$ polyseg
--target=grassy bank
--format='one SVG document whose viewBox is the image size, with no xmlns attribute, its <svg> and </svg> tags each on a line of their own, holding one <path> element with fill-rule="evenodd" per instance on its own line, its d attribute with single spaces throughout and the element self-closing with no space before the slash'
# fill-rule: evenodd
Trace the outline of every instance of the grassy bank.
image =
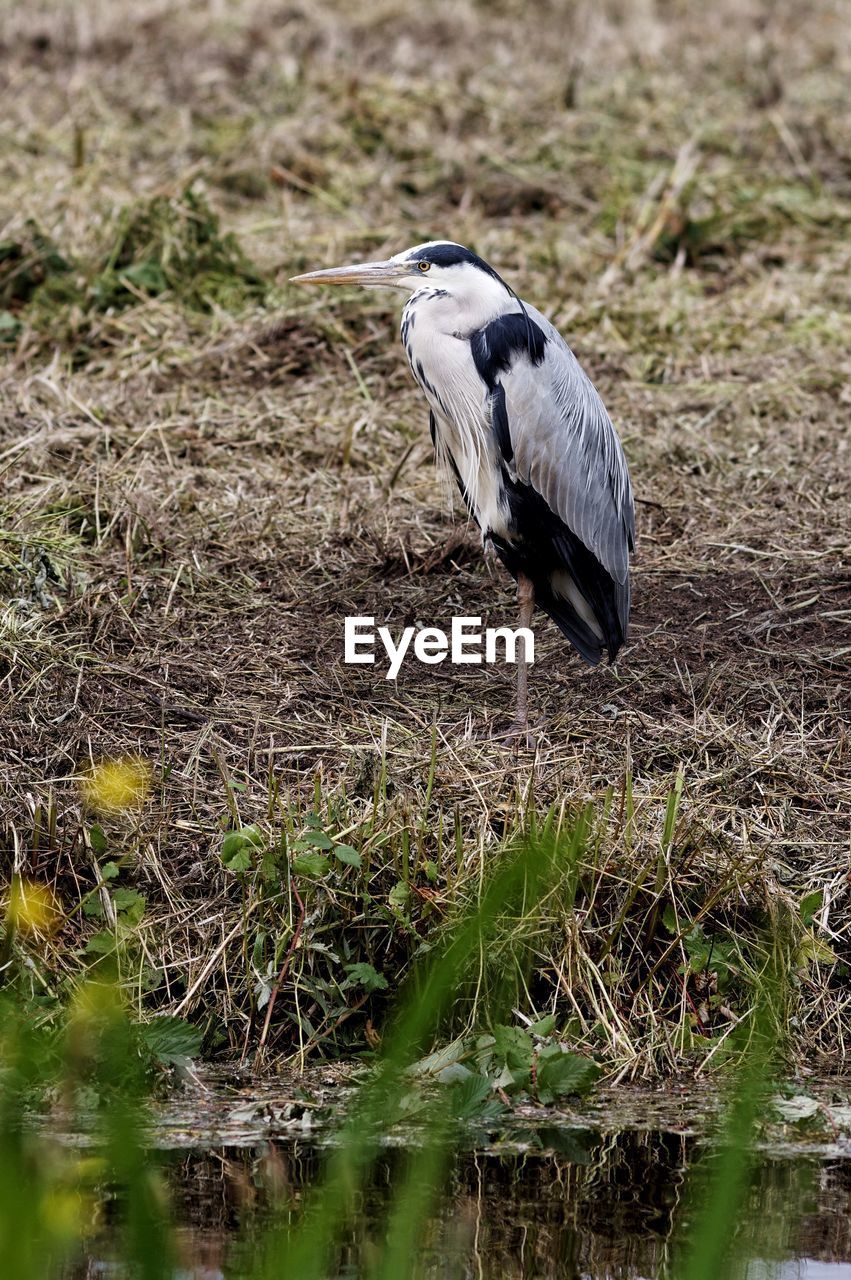
<svg viewBox="0 0 851 1280">
<path fill-rule="evenodd" d="M 535 949 L 534 922 L 551 896 L 577 894 L 583 836 L 581 826 L 565 836 L 554 827 L 507 850 L 482 881 L 481 893 L 417 962 L 394 1003 L 391 1028 L 374 1061 L 345 1099 L 332 1104 L 333 1137 L 320 1153 L 309 1143 L 315 1127 L 329 1127 L 315 1093 L 317 1074 L 275 1081 L 277 1141 L 264 1145 L 255 1126 L 253 1173 L 241 1181 L 233 1148 L 223 1147 L 218 1181 L 235 1191 L 238 1200 L 224 1230 L 221 1211 L 177 1227 L 174 1188 L 157 1153 L 157 1127 L 148 1104 L 145 1065 L 155 1051 L 152 1031 L 170 1026 L 168 1018 L 137 1025 L 127 1018 L 122 993 L 103 971 L 78 986 L 64 1031 L 36 1024 L 29 1009 L 0 993 L 0 1261 L 20 1280 L 69 1275 L 69 1268 L 107 1258 L 117 1274 L 139 1274 L 150 1280 L 173 1276 L 179 1258 L 194 1276 L 197 1263 L 220 1263 L 219 1276 L 305 1278 L 339 1274 L 341 1263 L 354 1274 L 379 1278 L 460 1274 L 465 1254 L 481 1276 L 527 1273 L 530 1256 L 555 1276 L 576 1253 L 576 1242 L 531 1229 L 519 1201 L 512 1206 L 524 1241 L 516 1273 L 510 1244 L 499 1259 L 464 1224 L 470 1209 L 453 1195 L 458 1150 L 473 1141 L 491 1151 L 544 1154 L 552 1174 L 563 1164 L 598 1184 L 613 1150 L 592 1120 L 536 1109 L 588 1092 L 600 1072 L 588 1056 L 571 1052 L 553 1038 L 554 1017 L 523 1030 L 504 1021 L 517 997 L 512 969 L 529 972 Z M 680 1165 L 650 1232 L 632 1222 L 632 1231 L 654 1258 L 653 1274 L 691 1279 L 740 1275 L 745 1260 L 761 1247 L 789 1253 L 789 1219 L 800 1221 L 800 1203 L 759 1218 L 759 1228 L 737 1231 L 739 1217 L 754 1192 L 755 1144 L 781 1118 L 822 1139 L 850 1122 L 849 1107 L 775 1094 L 789 956 L 775 946 L 753 991 L 753 1016 L 737 1029 L 737 1064 L 715 1151 L 688 1171 Z M 226 1129 L 267 1109 L 256 1093 L 247 1106 L 232 1079 L 224 1095 L 198 1080 L 181 1100 L 183 1138 L 196 1148 L 226 1140 L 211 1114 L 217 1109 Z M 493 979 L 475 993 L 492 1020 L 492 1033 L 422 1059 L 485 957 Z M 654 1135 L 664 1183 L 665 1137 L 685 1155 L 683 1128 Z M 695 1091 L 701 1128 L 710 1124 L 711 1091 Z M 292 1180 L 307 1148 L 315 1170 L 308 1186 Z M 644 1141 L 653 1104 L 645 1091 L 641 1125 Z M 498 1225 L 479 1203 L 485 1233 Z M 627 1221 L 633 1208 L 618 1179 Z M 512 1119 L 510 1094 L 524 1103 Z M 636 1143 L 639 1165 L 648 1156 Z"/>
<path fill-rule="evenodd" d="M 655 11 L 585 6 L 320 6 L 301 13 L 250 0 L 234 5 L 31 5 L 2 24 L 3 86 L 13 120 L 0 145 L 0 469 L 2 871 L 52 895 L 6 931 L 4 977 L 52 1019 L 82 973 L 114 952 L 136 1009 L 188 1018 L 211 1055 L 347 1055 L 379 1042 L 388 1000 L 415 956 L 476 898 L 484 871 L 519 832 L 586 824 L 576 877 L 553 891 L 530 924 L 536 963 L 515 978 L 521 1017 L 555 1016 L 564 1039 L 617 1075 L 719 1066 L 766 963 L 766 927 L 780 930 L 794 977 L 785 1014 L 792 1062 L 841 1063 L 847 1014 L 848 750 L 842 718 L 849 669 L 848 138 L 842 124 L 850 53 L 841 5 L 723 5 L 711 22 L 696 4 Z M 370 612 L 395 626 L 479 613 L 493 626 L 510 616 L 512 592 L 443 495 L 432 468 L 424 410 L 401 362 L 393 303 L 379 296 L 295 297 L 283 284 L 296 270 L 392 252 L 432 235 L 469 242 L 558 323 L 595 379 L 625 441 L 639 504 L 632 642 L 615 669 L 585 670 L 543 619 L 531 688 L 540 749 L 514 759 L 485 737 L 509 708 L 510 679 L 499 671 L 405 666 L 395 684 L 341 663 L 343 616 Z M 80 784 L 99 760 L 140 760 L 130 798 Z M 467 1003 L 443 1032 L 461 1034 L 475 1017 Z M 471 979 L 485 991 L 498 946 Z"/>
</svg>

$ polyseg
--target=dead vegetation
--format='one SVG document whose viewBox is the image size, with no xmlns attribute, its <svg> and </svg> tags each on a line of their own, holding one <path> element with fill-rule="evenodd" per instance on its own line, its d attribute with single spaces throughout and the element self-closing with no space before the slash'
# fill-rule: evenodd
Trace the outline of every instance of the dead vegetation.
<svg viewBox="0 0 851 1280">
<path fill-rule="evenodd" d="M 275 978 L 287 964 L 267 1042 L 283 1051 L 343 1051 L 379 1034 L 381 995 L 352 983 L 345 965 L 367 961 L 390 982 L 474 885 L 505 839 L 551 807 L 565 824 L 592 804 L 588 862 L 575 914 L 554 909 L 538 923 L 537 974 L 517 997 L 526 1010 L 555 1007 L 568 1035 L 620 1070 L 644 1074 L 719 1059 L 764 956 L 766 922 L 781 924 L 796 974 L 790 1050 L 799 1060 L 840 1061 L 847 1017 L 851 521 L 848 285 L 849 255 L 848 10 L 841 4 L 728 4 L 708 17 L 699 6 L 465 4 L 279 7 L 269 2 L 104 4 L 19 6 L 2 24 L 2 86 L 11 122 L 0 145 L 1 503 L 0 711 L 2 715 L 4 866 L 54 886 L 67 917 L 58 935 L 25 946 L 27 982 L 48 1005 L 112 930 L 136 1001 L 203 1021 L 209 1049 L 239 1053 L 258 1043 Z M 560 325 L 593 375 L 624 438 L 639 501 L 632 642 L 615 669 L 585 670 L 543 619 L 531 690 L 541 725 L 539 754 L 513 761 L 476 732 L 496 724 L 508 705 L 510 677 L 499 670 L 405 666 L 396 684 L 342 663 L 343 616 L 371 612 L 392 626 L 477 613 L 503 623 L 512 593 L 450 509 L 432 470 L 424 410 L 397 349 L 395 304 L 379 296 L 295 297 L 284 280 L 306 268 L 390 253 L 433 234 L 472 243 Z M 151 762 L 155 781 L 143 808 L 118 820 L 82 811 L 78 778 L 92 760 L 128 756 Z M 221 856 L 224 831 L 252 827 L 237 869 Z M 291 859 L 313 851 L 332 862 L 290 878 Z M 98 871 L 106 859 L 120 867 L 121 907 Z M 334 860 L 334 844 L 355 848 L 361 867 Z"/>
</svg>

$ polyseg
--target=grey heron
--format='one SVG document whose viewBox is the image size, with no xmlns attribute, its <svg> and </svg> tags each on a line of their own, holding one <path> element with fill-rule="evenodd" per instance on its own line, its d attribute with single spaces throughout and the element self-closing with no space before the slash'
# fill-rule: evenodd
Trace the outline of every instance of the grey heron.
<svg viewBox="0 0 851 1280">
<path fill-rule="evenodd" d="M 470 514 L 480 529 L 484 548 L 492 547 L 516 581 L 521 626 L 529 628 L 535 603 L 549 615 L 588 664 L 597 665 L 605 648 L 611 662 L 626 639 L 630 598 L 629 555 L 634 548 L 634 506 L 628 470 L 621 444 L 602 400 L 564 339 L 542 314 L 520 298 L 489 264 L 457 242 L 429 241 L 385 260 L 315 271 L 292 278 L 294 283 L 397 287 L 409 293 L 402 315 L 401 338 L 411 369 L 429 404 L 431 434 L 437 461 L 453 473 Z M 526 655 L 518 661 L 516 717 L 509 734 L 521 736 L 529 730 Z"/>
</svg>

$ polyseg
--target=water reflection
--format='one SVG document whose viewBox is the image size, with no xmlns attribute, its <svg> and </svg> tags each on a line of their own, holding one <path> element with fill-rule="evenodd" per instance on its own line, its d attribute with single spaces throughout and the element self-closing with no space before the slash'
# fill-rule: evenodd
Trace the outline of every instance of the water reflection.
<svg viewBox="0 0 851 1280">
<path fill-rule="evenodd" d="M 492 1149 L 458 1155 L 453 1165 L 446 1199 L 421 1240 L 418 1256 L 422 1280 L 648 1280 L 662 1273 L 676 1216 L 680 1212 L 686 1171 L 696 1154 L 695 1139 L 674 1133 L 627 1133 L 599 1135 L 586 1130 L 540 1130 L 527 1137 L 537 1145 L 519 1151 Z M 247 1243 L 267 1225 L 271 1205 L 296 1208 L 304 1190 L 317 1179 L 323 1155 L 310 1144 L 266 1142 L 257 1146 L 173 1153 L 163 1157 L 176 1217 L 181 1226 L 179 1280 L 228 1280 L 241 1275 L 239 1239 Z M 851 1277 L 851 1233 L 848 1210 L 851 1193 L 851 1162 L 764 1158 L 757 1168 L 737 1236 L 744 1257 L 756 1260 L 742 1264 L 741 1280 L 845 1280 Z M 376 1253 L 384 1213 L 402 1176 L 405 1151 L 385 1151 L 364 1194 L 357 1225 L 342 1242 L 336 1276 L 357 1280 Z M 109 1229 L 91 1259 L 68 1279 L 121 1274 L 109 1268 Z"/>
<path fill-rule="evenodd" d="M 851 1265 L 847 1263 L 822 1262 L 811 1259 L 797 1259 L 780 1263 L 770 1263 L 763 1260 L 755 1260 L 749 1264 L 745 1275 L 747 1280 L 847 1280 L 851 1274 Z"/>
</svg>

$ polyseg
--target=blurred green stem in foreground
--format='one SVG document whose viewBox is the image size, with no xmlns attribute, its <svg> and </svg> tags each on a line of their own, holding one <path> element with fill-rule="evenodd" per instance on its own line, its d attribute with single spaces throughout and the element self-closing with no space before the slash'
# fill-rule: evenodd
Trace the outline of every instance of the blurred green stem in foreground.
<svg viewBox="0 0 851 1280">
<path fill-rule="evenodd" d="M 754 1143 L 760 1120 L 777 1077 L 783 1047 L 782 1040 L 790 958 L 780 927 L 775 924 L 775 934 L 768 944 L 766 966 L 756 990 L 752 1017 L 743 1020 L 737 1029 L 738 1065 L 729 1087 L 725 1114 L 714 1147 L 692 1171 L 672 1251 L 673 1264 L 666 1274 L 666 1280 L 733 1280 L 743 1274 L 743 1260 L 746 1244 L 742 1212 L 748 1197 L 753 1166 Z"/>
</svg>

